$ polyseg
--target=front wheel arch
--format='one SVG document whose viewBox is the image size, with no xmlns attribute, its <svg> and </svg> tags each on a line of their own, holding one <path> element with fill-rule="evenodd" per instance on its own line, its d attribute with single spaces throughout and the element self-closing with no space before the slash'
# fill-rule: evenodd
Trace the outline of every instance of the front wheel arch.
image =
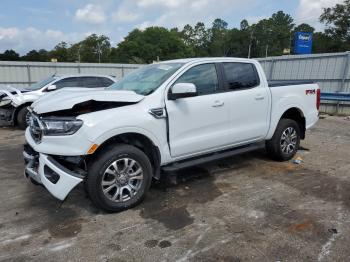
<svg viewBox="0 0 350 262">
<path fill-rule="evenodd" d="M 124 144 L 128 144 L 136 147 L 145 153 L 149 159 L 151 163 L 153 171 L 153 177 L 156 179 L 160 179 L 160 174 L 161 154 L 159 149 L 157 145 L 155 145 L 153 141 L 149 138 L 143 134 L 130 132 L 131 133 L 124 133 L 116 135 L 108 139 L 101 144 L 98 148 L 93 155 L 88 156 L 88 160 L 105 151 L 112 145 Z"/>
<path fill-rule="evenodd" d="M 18 124 L 18 115 L 19 113 L 22 109 L 27 107 L 31 105 L 33 103 L 26 103 L 22 105 L 21 105 L 15 109 L 13 116 L 13 122 L 15 126 L 18 126 L 19 122 Z"/>
</svg>

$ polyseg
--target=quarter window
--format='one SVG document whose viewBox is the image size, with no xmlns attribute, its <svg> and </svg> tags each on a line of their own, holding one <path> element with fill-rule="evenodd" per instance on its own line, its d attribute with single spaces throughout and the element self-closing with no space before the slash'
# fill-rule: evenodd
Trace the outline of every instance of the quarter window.
<svg viewBox="0 0 350 262">
<path fill-rule="evenodd" d="M 100 80 L 101 83 L 101 87 L 107 87 L 113 84 L 114 83 L 111 79 L 103 77 L 101 77 Z"/>
<path fill-rule="evenodd" d="M 191 68 L 182 75 L 176 82 L 177 83 L 192 83 L 196 86 L 198 95 L 204 95 L 214 93 L 218 88 L 218 81 L 216 69 L 215 64 L 203 64 L 201 65 L 195 66 Z"/>
<path fill-rule="evenodd" d="M 226 80 L 226 85 L 227 89 L 231 90 L 240 89 L 251 88 L 256 86 L 259 85 L 259 78 L 257 74 L 256 70 L 253 64 L 249 63 L 223 63 L 223 68 Z"/>
</svg>

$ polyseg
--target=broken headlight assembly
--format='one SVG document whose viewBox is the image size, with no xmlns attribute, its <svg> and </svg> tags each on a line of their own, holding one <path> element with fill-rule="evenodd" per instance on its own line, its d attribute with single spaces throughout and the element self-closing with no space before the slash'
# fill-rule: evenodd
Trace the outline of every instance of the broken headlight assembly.
<svg viewBox="0 0 350 262">
<path fill-rule="evenodd" d="M 71 135 L 77 132 L 83 124 L 83 121 L 78 119 L 72 118 L 57 118 L 51 117 L 53 118 L 45 118 L 41 119 L 41 120 L 43 127 L 43 134 L 47 136 L 54 136 Z"/>
</svg>

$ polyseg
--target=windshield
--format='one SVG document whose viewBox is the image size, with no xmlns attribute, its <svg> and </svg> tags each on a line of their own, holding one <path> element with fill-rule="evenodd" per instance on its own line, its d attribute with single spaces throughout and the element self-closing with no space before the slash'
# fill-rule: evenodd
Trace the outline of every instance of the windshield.
<svg viewBox="0 0 350 262">
<path fill-rule="evenodd" d="M 29 86 L 29 89 L 34 90 L 38 90 L 40 89 L 54 80 L 56 79 L 54 77 L 50 77 L 48 78 L 33 84 Z"/>
<path fill-rule="evenodd" d="M 129 74 L 119 81 L 108 87 L 108 89 L 119 90 L 127 90 L 136 92 L 137 94 L 146 95 L 150 94 L 154 91 L 167 79 L 184 64 L 182 63 L 160 63 L 158 64 L 153 64 L 142 67 L 136 70 Z"/>
</svg>

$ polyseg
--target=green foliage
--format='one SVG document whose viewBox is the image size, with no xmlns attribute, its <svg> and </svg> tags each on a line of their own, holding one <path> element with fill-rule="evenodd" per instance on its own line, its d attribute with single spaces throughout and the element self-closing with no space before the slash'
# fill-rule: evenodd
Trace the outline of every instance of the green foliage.
<svg viewBox="0 0 350 262">
<path fill-rule="evenodd" d="M 40 49 L 39 51 L 35 50 L 33 50 L 29 51 L 26 55 L 22 57 L 22 60 L 28 61 L 32 61 L 45 62 L 49 61 L 49 52 L 44 49 Z"/>
<path fill-rule="evenodd" d="M 192 50 L 186 46 L 179 33 L 175 30 L 171 30 L 161 27 L 150 27 L 142 31 L 138 29 L 133 30 L 124 40 L 118 44 L 117 48 L 113 51 L 113 55 L 111 58 L 113 62 L 134 63 L 141 62 L 146 63 L 150 63 L 157 59 L 162 60 L 175 59 L 175 58 L 192 56 L 193 54 Z"/>
<path fill-rule="evenodd" d="M 19 54 L 15 52 L 15 51 L 11 49 L 12 50 L 6 50 L 4 53 L 0 54 L 0 60 L 3 61 L 16 61 L 20 60 L 20 58 Z"/>
<path fill-rule="evenodd" d="M 326 25 L 326 32 L 315 32 L 315 28 L 305 23 L 295 25 L 292 17 L 282 11 L 278 11 L 268 18 L 261 20 L 250 26 L 247 20 L 242 20 L 239 28 L 229 28 L 227 22 L 219 18 L 215 19 L 210 27 L 206 27 L 204 23 L 199 22 L 193 26 L 188 24 L 181 30 L 177 28 L 168 29 L 163 27 L 149 27 L 144 30 L 134 29 L 116 46 L 112 47 L 108 36 L 92 34 L 81 41 L 72 45 L 62 42 L 58 43 L 51 51 L 41 50 L 33 50 L 21 57 L 14 50 L 6 50 L 2 55 L 0 52 L 0 60 L 9 60 L 14 61 L 18 60 L 31 61 L 49 61 L 54 58 L 61 62 L 65 62 L 138 63 L 150 63 L 156 60 L 165 60 L 188 57 L 203 57 L 220 56 L 247 57 L 250 48 L 251 57 L 258 57 L 283 55 L 283 51 L 292 47 L 294 33 L 298 31 L 305 32 L 313 32 L 313 53 L 337 52 L 350 50 L 350 0 L 345 0 L 343 4 L 337 4 L 333 7 L 324 9 L 319 21 Z"/>
<path fill-rule="evenodd" d="M 343 4 L 337 4 L 333 7 L 323 9 L 323 13 L 320 17 L 320 21 L 326 24 L 327 28 L 326 27 L 325 33 L 330 36 L 334 37 L 343 41 L 350 41 L 350 0 L 345 0 Z"/>
</svg>

